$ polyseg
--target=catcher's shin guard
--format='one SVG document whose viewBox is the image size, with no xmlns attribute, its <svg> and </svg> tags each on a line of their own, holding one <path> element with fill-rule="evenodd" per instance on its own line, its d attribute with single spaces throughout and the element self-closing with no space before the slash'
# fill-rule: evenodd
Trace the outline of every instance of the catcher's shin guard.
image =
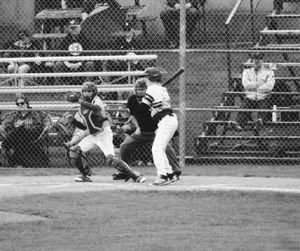
<svg viewBox="0 0 300 251">
<path fill-rule="evenodd" d="M 77 168 L 81 173 L 82 175 L 87 176 L 91 176 L 91 171 L 90 167 L 86 166 L 84 163 L 84 162 L 81 151 L 75 146 L 75 147 L 70 149 L 70 162 L 72 166 Z"/>
<path fill-rule="evenodd" d="M 108 155 L 107 158 L 106 162 L 107 166 L 110 166 L 116 169 L 120 172 L 130 177 L 131 178 L 135 181 L 137 180 L 140 175 L 139 173 L 135 172 L 122 160 L 116 156 L 112 155 Z"/>
</svg>

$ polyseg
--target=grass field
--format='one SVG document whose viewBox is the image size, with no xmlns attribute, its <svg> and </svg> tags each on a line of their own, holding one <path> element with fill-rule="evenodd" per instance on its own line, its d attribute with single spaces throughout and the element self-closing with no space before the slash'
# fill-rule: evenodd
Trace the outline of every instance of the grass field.
<svg viewBox="0 0 300 251">
<path fill-rule="evenodd" d="M 65 192 L 63 188 L 69 184 L 60 184 L 59 180 L 47 185 L 51 191 L 46 193 L 37 191 L 38 179 L 44 177 L 66 177 L 70 181 L 78 173 L 76 169 L 68 168 L 20 169 L 4 168 L 0 170 L 0 181 L 9 180 L 1 184 L 3 193 L 7 187 L 8 183 L 15 184 L 10 186 L 13 196 L 0 196 L 0 216 L 9 218 L 0 220 L 0 251 L 23 250 L 125 250 L 135 251 L 200 250 L 300 250 L 299 236 L 300 226 L 300 193 L 258 192 L 245 191 L 191 190 L 172 189 L 171 184 L 168 190 L 162 189 L 138 189 L 128 190 L 119 188 L 111 190 L 107 187 L 107 183 L 101 184 L 97 182 L 97 177 L 104 176 L 110 180 L 110 176 L 114 171 L 107 168 L 94 168 L 94 186 L 99 185 L 96 191 L 85 190 L 89 184 L 75 184 L 71 181 L 70 186 L 75 185 L 76 189 Z M 233 176 L 245 179 L 250 176 L 288 178 L 297 183 L 300 177 L 299 167 L 295 166 L 284 167 L 262 166 L 243 166 L 239 165 L 231 166 L 212 165 L 198 166 L 185 166 L 182 180 L 174 184 L 180 187 L 189 177 L 200 176 Z M 154 176 L 155 168 L 135 168 L 148 176 Z M 114 182 L 119 187 L 131 187 L 133 183 Z M 14 220 L 21 215 L 27 217 L 32 220 Z M 7 217 L 6 213 L 13 213 L 17 215 Z M 263 178 L 267 183 L 271 178 Z M 18 182 L 24 178 L 24 184 Z M 19 188 L 21 192 L 24 186 L 24 192 L 18 193 Z M 33 193 L 27 192 L 33 188 Z"/>
</svg>

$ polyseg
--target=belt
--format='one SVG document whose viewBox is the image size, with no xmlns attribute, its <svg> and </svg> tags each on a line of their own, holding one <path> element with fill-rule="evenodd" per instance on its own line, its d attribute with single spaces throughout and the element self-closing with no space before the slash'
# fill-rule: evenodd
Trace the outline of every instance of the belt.
<svg viewBox="0 0 300 251">
<path fill-rule="evenodd" d="M 154 121 L 159 122 L 163 118 L 168 115 L 173 116 L 174 116 L 173 110 L 171 109 L 165 109 L 161 111 L 154 115 L 153 118 Z"/>
</svg>

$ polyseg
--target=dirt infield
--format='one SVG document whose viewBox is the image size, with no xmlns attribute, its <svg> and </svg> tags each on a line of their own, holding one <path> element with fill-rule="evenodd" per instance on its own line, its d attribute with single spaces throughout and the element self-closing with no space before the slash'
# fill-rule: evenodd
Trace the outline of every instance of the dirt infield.
<svg viewBox="0 0 300 251">
<path fill-rule="evenodd" d="M 151 185 L 155 177 L 153 176 L 147 177 L 147 182 L 140 184 L 131 182 L 113 181 L 110 176 L 93 176 L 93 182 L 89 183 L 76 183 L 73 176 L 68 176 L 62 175 L 60 176 L 10 176 L 0 177 L 0 199 L 10 197 L 37 194 L 46 194 L 72 192 L 102 191 L 113 190 L 145 190 L 194 191 L 206 191 L 210 190 L 215 191 L 236 191 L 259 192 L 297 193 L 295 194 L 300 194 L 300 179 L 282 178 L 243 177 L 238 177 L 220 176 L 216 177 L 208 176 L 185 176 L 179 181 L 170 185 L 159 187 Z"/>
</svg>

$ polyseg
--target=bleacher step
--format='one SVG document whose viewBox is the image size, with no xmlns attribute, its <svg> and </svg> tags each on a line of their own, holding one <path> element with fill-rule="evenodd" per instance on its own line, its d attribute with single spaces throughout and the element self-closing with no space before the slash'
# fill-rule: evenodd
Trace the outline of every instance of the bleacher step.
<svg viewBox="0 0 300 251">
<path fill-rule="evenodd" d="M 272 14 L 265 16 L 268 18 L 276 18 L 280 19 L 289 18 L 300 18 L 300 14 L 290 13 L 286 13 L 276 14 L 274 11 Z"/>
<path fill-rule="evenodd" d="M 61 39 L 65 38 L 68 34 L 69 33 L 36 33 L 32 35 L 32 38 L 35 39 Z"/>
<path fill-rule="evenodd" d="M 300 35 L 300 30 L 271 30 L 265 29 L 260 31 L 260 34 L 265 35 Z"/>
</svg>

